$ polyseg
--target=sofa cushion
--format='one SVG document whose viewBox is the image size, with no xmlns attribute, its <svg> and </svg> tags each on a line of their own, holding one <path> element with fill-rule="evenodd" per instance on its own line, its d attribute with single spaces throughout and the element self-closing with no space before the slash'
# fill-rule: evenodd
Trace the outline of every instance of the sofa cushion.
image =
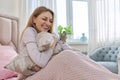
<svg viewBox="0 0 120 80">
<path fill-rule="evenodd" d="M 97 63 L 102 65 L 111 71 L 111 72 L 118 73 L 118 70 L 117 65 L 118 67 L 117 63 L 117 62 L 105 61 L 104 62 L 100 61 L 98 62 Z"/>
</svg>

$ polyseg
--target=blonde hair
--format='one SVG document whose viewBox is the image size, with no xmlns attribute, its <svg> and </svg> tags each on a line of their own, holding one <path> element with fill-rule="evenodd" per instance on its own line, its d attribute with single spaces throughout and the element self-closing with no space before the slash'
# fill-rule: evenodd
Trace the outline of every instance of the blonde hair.
<svg viewBox="0 0 120 80">
<path fill-rule="evenodd" d="M 41 13 L 49 11 L 52 15 L 53 17 L 53 21 L 54 23 L 54 15 L 53 11 L 43 6 L 39 6 L 41 7 L 37 7 L 33 12 L 29 18 L 28 22 L 27 23 L 26 27 L 22 33 L 21 38 L 24 32 L 27 27 L 34 27 L 32 28 L 36 29 L 37 32 L 37 29 L 34 24 L 33 22 L 33 18 L 39 16 Z M 47 32 L 52 33 L 53 31 L 53 23 L 52 25 L 49 31 Z"/>
</svg>

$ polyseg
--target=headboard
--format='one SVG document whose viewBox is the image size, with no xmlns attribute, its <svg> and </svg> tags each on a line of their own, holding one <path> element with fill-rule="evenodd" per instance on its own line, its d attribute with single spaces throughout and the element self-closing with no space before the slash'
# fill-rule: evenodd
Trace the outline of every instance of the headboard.
<svg viewBox="0 0 120 80">
<path fill-rule="evenodd" d="M 18 53 L 19 50 L 19 19 L 16 17 L 3 14 L 0 14 L 0 44 L 3 45 L 9 45 L 13 47 Z"/>
</svg>

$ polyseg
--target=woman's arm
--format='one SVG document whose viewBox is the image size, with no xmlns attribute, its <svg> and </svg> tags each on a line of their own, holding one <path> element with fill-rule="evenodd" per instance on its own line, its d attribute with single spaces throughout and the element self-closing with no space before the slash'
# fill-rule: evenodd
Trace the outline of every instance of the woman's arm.
<svg viewBox="0 0 120 80">
<path fill-rule="evenodd" d="M 58 41 L 61 46 L 62 46 L 63 50 L 71 50 L 79 52 L 81 52 L 80 49 L 74 48 L 72 47 L 68 44 L 67 43 L 60 40 L 61 41 Z"/>
<path fill-rule="evenodd" d="M 36 31 L 32 28 L 27 28 L 24 33 L 23 36 L 23 42 L 25 43 L 28 53 L 31 58 L 38 66 L 43 67 L 47 64 L 53 53 L 53 52 L 52 48 L 48 49 L 47 51 L 41 52 L 39 51 L 36 43 L 36 35 L 37 35 Z"/>
</svg>

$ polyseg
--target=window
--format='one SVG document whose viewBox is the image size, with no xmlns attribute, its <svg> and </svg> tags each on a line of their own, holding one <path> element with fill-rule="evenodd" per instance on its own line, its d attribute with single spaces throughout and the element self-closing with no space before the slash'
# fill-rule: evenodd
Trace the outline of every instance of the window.
<svg viewBox="0 0 120 80">
<path fill-rule="evenodd" d="M 73 39 L 80 39 L 80 38 L 82 35 L 82 33 L 85 33 L 85 35 L 88 39 L 88 2 L 85 0 L 57 0 L 57 25 L 67 26 L 68 25 L 72 25 L 73 27 Z"/>
</svg>

